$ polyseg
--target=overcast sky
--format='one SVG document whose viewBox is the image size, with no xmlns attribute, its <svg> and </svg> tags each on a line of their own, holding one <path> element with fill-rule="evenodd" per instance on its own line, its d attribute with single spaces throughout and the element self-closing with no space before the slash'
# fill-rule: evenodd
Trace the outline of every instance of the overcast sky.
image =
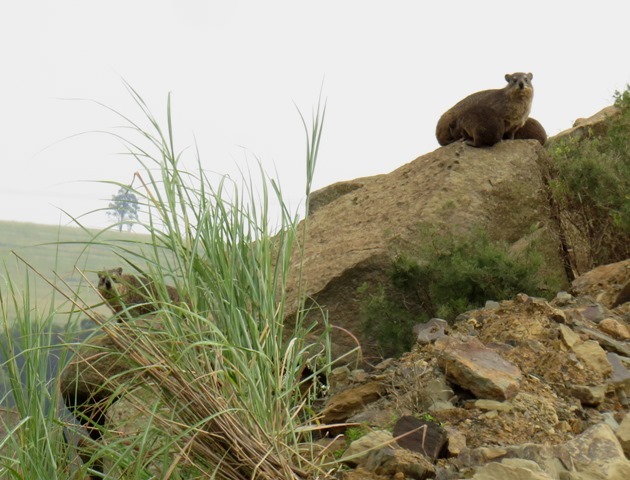
<svg viewBox="0 0 630 480">
<path fill-rule="evenodd" d="M 233 175 L 250 158 L 259 157 L 268 173 L 277 171 L 286 197 L 297 207 L 304 192 L 304 134 L 295 105 L 308 115 L 316 105 L 322 83 L 327 109 L 321 152 L 315 176 L 316 189 L 341 180 L 386 173 L 438 147 L 433 131 L 440 115 L 463 97 L 478 90 L 504 87 L 504 74 L 519 71 L 534 73 L 535 96 L 531 116 L 542 122 L 550 136 L 569 127 L 576 118 L 589 116 L 612 102 L 612 93 L 630 83 L 628 20 L 630 13 L 629 1 L 406 1 L 335 0 L 327 1 L 76 0 L 2 2 L 0 9 L 0 50 L 2 59 L 0 121 L 0 219 L 67 225 L 63 209 L 76 216 L 106 206 L 115 189 L 98 181 L 130 182 L 139 165 L 119 154 L 123 147 L 105 134 L 73 135 L 94 130 L 111 130 L 122 122 L 94 102 L 68 100 L 76 97 L 101 102 L 135 118 L 141 118 L 122 81 L 126 80 L 142 95 L 158 118 L 164 118 L 166 99 L 171 91 L 177 148 L 182 149 L 197 140 L 205 169 Z M 103 211 L 84 218 L 86 225 L 103 226 L 109 221 Z"/>
</svg>

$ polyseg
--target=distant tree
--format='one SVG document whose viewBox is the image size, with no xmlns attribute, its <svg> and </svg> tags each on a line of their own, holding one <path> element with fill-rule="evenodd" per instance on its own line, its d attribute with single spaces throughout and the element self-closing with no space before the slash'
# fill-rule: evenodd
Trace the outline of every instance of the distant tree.
<svg viewBox="0 0 630 480">
<path fill-rule="evenodd" d="M 136 195 L 127 188 L 125 187 L 121 187 L 117 194 L 113 195 L 108 208 L 107 214 L 115 219 L 118 225 L 120 231 L 122 231 L 123 225 L 127 225 L 127 230 L 131 231 L 133 224 L 138 221 L 138 212 L 140 207 Z"/>
</svg>

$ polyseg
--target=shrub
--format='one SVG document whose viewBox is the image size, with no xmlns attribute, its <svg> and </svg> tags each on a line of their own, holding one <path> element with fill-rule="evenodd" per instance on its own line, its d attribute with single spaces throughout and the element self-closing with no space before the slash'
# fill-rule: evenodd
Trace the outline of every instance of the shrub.
<svg viewBox="0 0 630 480">
<path fill-rule="evenodd" d="M 607 120 L 605 134 L 600 136 L 588 135 L 583 138 L 569 138 L 550 145 L 549 150 L 552 161 L 551 179 L 549 183 L 554 198 L 558 206 L 560 228 L 569 233 L 569 243 L 574 247 L 570 262 L 578 274 L 598 265 L 622 260 L 630 256 L 630 86 L 623 92 L 615 92 L 615 104 L 620 110 L 620 114 Z M 576 251 L 585 252 L 584 258 L 576 258 Z"/>
<path fill-rule="evenodd" d="M 492 241 L 482 229 L 474 229 L 468 234 L 459 236 L 448 230 L 425 226 L 421 230 L 418 251 L 399 253 L 392 262 L 389 274 L 390 283 L 373 288 L 363 287 L 362 313 L 364 320 L 364 329 L 376 338 L 384 356 L 395 356 L 409 350 L 414 340 L 410 332 L 415 324 L 424 322 L 433 317 L 440 317 L 452 322 L 459 313 L 482 306 L 488 300 L 504 300 L 522 292 L 532 295 L 542 295 L 537 274 L 542 261 L 532 246 L 520 256 L 512 256 L 506 243 Z"/>
</svg>

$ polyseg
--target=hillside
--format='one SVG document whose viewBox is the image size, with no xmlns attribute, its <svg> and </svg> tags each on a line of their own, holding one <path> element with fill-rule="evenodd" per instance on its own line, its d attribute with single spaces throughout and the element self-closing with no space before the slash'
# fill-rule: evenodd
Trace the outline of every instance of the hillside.
<svg viewBox="0 0 630 480">
<path fill-rule="evenodd" d="M 250 203 L 228 202 L 213 192 L 202 175 L 199 186 L 188 182 L 191 176 L 177 167 L 177 156 L 163 136 L 159 150 L 162 179 L 153 178 L 148 191 L 164 188 L 168 204 L 155 209 L 160 218 L 149 225 L 169 256 L 160 250 L 147 252 L 145 260 L 156 267 L 142 297 L 132 282 L 111 281 L 124 303 L 154 307 L 140 317 L 125 309 L 88 340 L 64 344 L 63 353 L 74 354 L 54 383 L 40 381 L 48 374 L 49 332 L 26 331 L 18 354 L 6 361 L 21 425 L 7 440 L 6 468 L 20 469 L 20 478 L 68 478 L 68 471 L 79 471 L 77 478 L 221 478 L 227 480 L 327 479 L 348 480 L 462 479 L 493 480 L 627 480 L 630 476 L 630 329 L 630 250 L 628 143 L 630 94 L 615 116 L 590 117 L 543 145 L 535 140 L 508 140 L 483 150 L 459 142 L 425 154 L 389 173 L 334 185 L 313 194 L 315 207 L 301 223 L 293 219 L 274 236 L 256 222 L 261 206 L 250 188 Z M 130 246 L 140 247 L 144 238 L 114 237 L 96 243 L 88 231 L 73 241 L 59 228 L 51 251 L 27 248 L 26 255 L 46 277 L 58 272 L 60 282 L 73 292 L 90 285 L 96 269 L 136 260 Z M 57 412 L 45 404 L 53 391 L 80 424 L 60 424 Z M 178 299 L 167 294 L 170 282 L 177 283 Z M 78 439 L 67 449 L 66 432 Z"/>
<path fill-rule="evenodd" d="M 145 242 L 149 236 L 139 234 L 109 231 L 103 234 L 96 230 L 86 230 L 76 227 L 46 225 L 1 221 L 0 226 L 0 259 L 2 263 L 0 274 L 0 292 L 9 291 L 12 283 L 16 292 L 23 292 L 29 279 L 30 304 L 43 308 L 50 305 L 54 290 L 42 277 L 62 286 L 66 284 L 65 290 L 80 291 L 85 301 L 91 304 L 98 303 L 99 298 L 82 278 L 81 271 L 91 281 L 95 280 L 94 272 L 109 267 L 122 264 L 111 245 L 126 242 Z M 57 311 L 57 321 L 64 321 L 67 302 L 57 293 L 54 303 Z M 14 309 L 14 305 L 8 305 L 10 318 Z M 31 265 L 32 271 L 25 263 Z M 133 250 L 140 247 L 132 246 Z"/>
</svg>

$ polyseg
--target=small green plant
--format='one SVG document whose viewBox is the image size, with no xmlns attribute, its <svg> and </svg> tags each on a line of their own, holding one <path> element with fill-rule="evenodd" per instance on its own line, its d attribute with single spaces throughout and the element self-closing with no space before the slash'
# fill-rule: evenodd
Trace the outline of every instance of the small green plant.
<svg viewBox="0 0 630 480">
<path fill-rule="evenodd" d="M 344 434 L 345 439 L 347 444 L 348 445 L 368 434 L 370 430 L 366 425 L 359 425 L 353 426 L 347 428 Z"/>
<path fill-rule="evenodd" d="M 363 286 L 362 314 L 364 319 L 364 328 L 377 340 L 385 356 L 395 356 L 409 350 L 414 340 L 410 332 L 415 324 L 424 322 L 433 317 L 439 317 L 452 322 L 457 315 L 465 311 L 482 306 L 488 299 L 497 300 L 508 299 L 521 292 L 533 295 L 543 295 L 537 276 L 542 260 L 532 247 L 519 256 L 511 254 L 507 244 L 492 241 L 482 229 L 473 229 L 468 235 L 457 235 L 447 229 L 424 226 L 420 229 L 419 248 L 414 252 L 399 253 L 392 262 L 389 275 L 390 283 L 370 288 Z"/>
<path fill-rule="evenodd" d="M 441 425 L 443 424 L 438 419 L 428 412 L 425 412 L 421 414 L 416 417 L 423 421 L 432 422 Z"/>
<path fill-rule="evenodd" d="M 588 135 L 583 138 L 570 138 L 550 145 L 549 150 L 552 160 L 550 185 L 553 197 L 558 206 L 560 227 L 571 237 L 569 242 L 576 246 L 573 251 L 585 252 L 585 259 L 572 257 L 571 262 L 579 271 L 586 270 L 598 265 L 622 260 L 630 256 L 630 179 L 630 85 L 625 91 L 615 93 L 615 104 L 621 113 L 606 122 L 604 135 Z"/>
</svg>

